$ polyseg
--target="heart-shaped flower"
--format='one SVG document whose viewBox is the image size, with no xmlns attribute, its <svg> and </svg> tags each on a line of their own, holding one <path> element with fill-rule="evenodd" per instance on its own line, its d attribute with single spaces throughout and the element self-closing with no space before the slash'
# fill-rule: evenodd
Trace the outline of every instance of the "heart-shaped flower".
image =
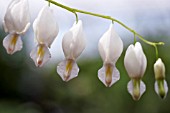
<svg viewBox="0 0 170 113">
<path fill-rule="evenodd" d="M 125 55 L 124 62 L 125 67 L 128 74 L 131 79 L 130 83 L 129 81 L 127 88 L 128 86 L 128 91 L 132 96 L 134 100 L 139 100 L 141 96 L 145 91 L 146 89 L 145 84 L 141 81 L 143 80 L 141 80 L 145 72 L 147 64 L 147 60 L 142 48 L 141 44 L 138 42 L 134 45 L 131 44 L 128 48 Z"/>
<path fill-rule="evenodd" d="M 5 48 L 8 54 L 12 54 L 16 52 L 21 50 L 23 45 L 20 35 L 24 34 L 28 29 L 30 25 L 30 21 L 29 8 L 28 1 L 26 0 L 12 0 L 8 7 L 6 12 L 4 18 L 3 24 L 5 32 L 9 32 L 9 34 L 5 37 L 3 41 L 3 45 Z"/>
<path fill-rule="evenodd" d="M 38 67 L 42 67 L 51 57 L 51 55 L 48 48 L 49 48 L 56 37 L 59 31 L 58 24 L 57 24 L 54 16 L 52 11 L 48 6 L 44 6 L 39 13 L 37 18 L 35 20 L 33 24 L 33 28 L 35 35 L 35 40 L 37 41 L 37 45 L 36 48 L 33 49 L 30 54 L 31 57 L 34 61 L 36 66 Z"/>
<path fill-rule="evenodd" d="M 60 76 L 61 77 L 63 81 L 68 81 L 78 76 L 79 68 L 77 64 L 76 65 L 76 61 L 77 57 L 79 57 L 81 53 L 82 53 L 85 48 L 85 40 L 84 36 L 83 29 L 82 21 L 80 19 L 79 21 L 74 23 L 70 30 L 66 33 L 65 34 L 62 41 L 62 46 L 65 57 L 65 60 L 59 63 L 59 65 L 57 67 L 57 71 Z"/>
<path fill-rule="evenodd" d="M 103 66 L 98 72 L 98 78 L 103 82 L 105 86 L 109 87 L 113 85 L 114 83 L 120 79 L 120 75 L 119 72 L 116 67 L 116 63 L 119 57 L 120 57 L 123 50 L 123 43 L 121 39 L 114 29 L 113 26 L 113 24 L 111 24 L 109 28 L 103 35 L 99 41 L 98 46 L 99 52 L 101 57 L 103 61 Z"/>
</svg>

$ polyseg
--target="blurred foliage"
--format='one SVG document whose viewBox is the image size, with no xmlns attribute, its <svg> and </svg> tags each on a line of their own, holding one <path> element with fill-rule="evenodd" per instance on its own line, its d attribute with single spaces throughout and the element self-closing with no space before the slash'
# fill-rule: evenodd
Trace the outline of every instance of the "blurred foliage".
<svg viewBox="0 0 170 113">
<path fill-rule="evenodd" d="M 42 68 L 36 68 L 33 62 L 26 53 L 25 47 L 21 52 L 18 52 L 11 56 L 7 54 L 5 50 L 2 46 L 2 41 L 6 34 L 0 33 L 0 97 L 0 113 L 114 113 L 170 113 L 169 104 L 170 106 L 170 97 L 169 92 L 165 100 L 158 97 L 154 90 L 154 82 L 153 65 L 155 61 L 155 54 L 154 48 L 143 43 L 142 44 L 147 57 L 148 63 L 148 67 L 143 80 L 146 84 L 146 91 L 139 101 L 133 101 L 130 94 L 127 91 L 127 84 L 130 79 L 127 74 L 123 64 L 123 60 L 125 52 L 121 56 L 116 65 L 120 72 L 121 76 L 120 80 L 114 85 L 110 88 L 106 88 L 99 80 L 97 77 L 97 73 L 98 69 L 102 67 L 102 61 L 99 56 L 96 58 L 86 59 L 82 59 L 78 60 L 78 64 L 80 68 L 80 72 L 78 77 L 66 83 L 62 81 L 58 74 L 56 73 L 56 69 L 57 64 Z M 170 81 L 170 71 L 168 70 L 170 67 L 170 56 L 168 52 L 170 48 L 169 43 L 165 44 L 167 45 L 159 47 L 160 56 L 163 60 L 166 66 L 166 77 L 168 84 Z M 151 40 L 162 40 L 161 38 L 166 42 L 170 41 L 165 35 L 160 38 L 147 37 Z"/>
</svg>

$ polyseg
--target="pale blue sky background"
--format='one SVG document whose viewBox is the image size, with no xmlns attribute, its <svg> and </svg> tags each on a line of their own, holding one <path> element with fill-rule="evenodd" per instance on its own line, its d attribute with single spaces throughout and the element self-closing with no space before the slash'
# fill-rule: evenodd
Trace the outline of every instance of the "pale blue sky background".
<svg viewBox="0 0 170 113">
<path fill-rule="evenodd" d="M 134 29 L 142 35 L 144 36 L 147 34 L 159 34 L 158 31 L 162 31 L 168 35 L 170 27 L 170 0 L 55 0 L 66 5 L 76 8 L 102 14 L 109 15 L 121 21 L 128 26 Z M 87 43 L 86 48 L 82 55 L 80 56 L 81 58 L 85 57 L 91 57 L 98 54 L 98 41 L 102 35 L 108 28 L 111 22 L 111 21 L 100 18 L 90 16 L 81 14 L 78 14 L 80 19 L 83 21 L 84 26 L 84 30 L 86 37 Z M 71 27 L 75 20 L 75 16 L 71 13 L 65 10 L 55 6 L 51 4 L 51 8 L 53 8 L 57 23 L 59 24 L 60 31 L 59 34 L 52 45 L 50 50 L 52 55 L 52 59 L 55 60 L 57 59 L 57 62 L 65 58 L 62 51 L 61 44 L 62 37 L 67 30 Z M 43 0 L 28 0 L 29 2 L 31 18 L 32 22 L 33 22 L 41 8 L 48 3 Z M 121 37 L 125 45 L 133 43 L 133 34 L 128 31 L 119 25 L 115 23 L 115 28 Z M 25 36 L 23 40 L 25 40 L 27 45 L 28 51 L 28 56 L 32 48 L 36 46 L 34 42 L 34 35 L 32 31 L 32 25 L 28 32 Z M 10 0 L 0 0 L 0 27 L 2 27 L 1 23 L 3 19 L 6 9 Z"/>
</svg>

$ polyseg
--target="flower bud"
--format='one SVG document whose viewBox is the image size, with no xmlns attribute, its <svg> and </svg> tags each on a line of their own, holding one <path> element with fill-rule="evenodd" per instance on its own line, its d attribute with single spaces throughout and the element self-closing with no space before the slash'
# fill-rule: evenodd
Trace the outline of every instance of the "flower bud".
<svg viewBox="0 0 170 113">
<path fill-rule="evenodd" d="M 168 87 L 167 83 L 165 79 L 165 66 L 161 59 L 162 58 L 159 58 L 154 65 L 154 70 L 156 82 L 155 80 L 155 90 L 158 95 L 163 99 L 166 97 L 168 91 Z"/>
<path fill-rule="evenodd" d="M 161 59 L 162 58 L 159 58 L 154 65 L 154 69 L 155 77 L 156 80 L 160 79 L 164 79 L 165 77 L 165 68 L 164 64 Z"/>
</svg>

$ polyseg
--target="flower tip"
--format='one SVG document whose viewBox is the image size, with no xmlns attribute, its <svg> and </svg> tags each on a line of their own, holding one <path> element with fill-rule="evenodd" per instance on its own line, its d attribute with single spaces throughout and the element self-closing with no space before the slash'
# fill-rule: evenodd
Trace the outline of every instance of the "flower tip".
<svg viewBox="0 0 170 113">
<path fill-rule="evenodd" d="M 116 82 L 120 79 L 120 76 L 119 72 L 115 66 L 111 65 L 105 65 L 100 69 L 98 71 L 98 77 L 101 82 L 107 87 L 110 87 Z"/>
<path fill-rule="evenodd" d="M 37 65 L 35 66 L 39 67 L 43 67 L 42 66 L 43 61 L 38 59 L 37 61 Z"/>
<path fill-rule="evenodd" d="M 68 81 L 69 81 L 70 76 L 65 74 L 64 74 L 63 78 L 64 76 L 63 81 L 67 82 Z"/>
<path fill-rule="evenodd" d="M 160 96 L 161 99 L 165 99 L 167 95 L 168 91 L 168 86 L 166 81 L 164 80 L 157 80 L 155 83 L 155 89 L 156 93 Z"/>
<path fill-rule="evenodd" d="M 33 60 L 35 64 L 37 67 L 42 67 L 48 60 L 49 62 L 49 60 L 51 57 L 51 55 L 47 46 L 43 45 L 37 45 L 37 47 L 32 50 L 30 54 L 30 56 Z"/>
<path fill-rule="evenodd" d="M 128 91 L 131 95 L 133 99 L 133 100 L 138 101 L 146 90 L 146 87 L 143 81 L 139 80 L 134 80 L 136 79 L 129 81 L 128 85 L 127 86 Z"/>
<path fill-rule="evenodd" d="M 59 64 L 57 67 L 57 72 L 62 79 L 63 81 L 67 82 L 72 79 L 78 76 L 79 69 L 75 61 L 70 59 L 66 59 L 68 60 L 65 60 L 60 63 Z"/>
<path fill-rule="evenodd" d="M 106 75 L 105 79 L 105 83 L 106 87 L 111 87 L 112 79 L 112 73 L 109 73 L 109 75 Z"/>
<path fill-rule="evenodd" d="M 165 99 L 165 91 L 164 93 L 160 93 L 160 97 L 163 99 Z"/>
<path fill-rule="evenodd" d="M 11 55 L 18 51 L 20 51 L 22 48 L 23 43 L 22 42 L 21 37 L 17 34 L 10 34 L 6 36 L 3 41 L 3 45 L 7 52 L 7 53 Z"/>
<path fill-rule="evenodd" d="M 108 79 L 110 80 L 106 79 L 105 81 L 106 83 L 106 87 L 111 87 L 111 85 L 112 79 Z"/>
<path fill-rule="evenodd" d="M 132 96 L 135 101 L 138 101 L 140 98 L 140 92 L 138 91 L 139 92 L 134 92 L 134 94 Z"/>
<path fill-rule="evenodd" d="M 11 55 L 14 54 L 14 49 L 9 47 L 8 46 L 7 53 Z"/>
</svg>

